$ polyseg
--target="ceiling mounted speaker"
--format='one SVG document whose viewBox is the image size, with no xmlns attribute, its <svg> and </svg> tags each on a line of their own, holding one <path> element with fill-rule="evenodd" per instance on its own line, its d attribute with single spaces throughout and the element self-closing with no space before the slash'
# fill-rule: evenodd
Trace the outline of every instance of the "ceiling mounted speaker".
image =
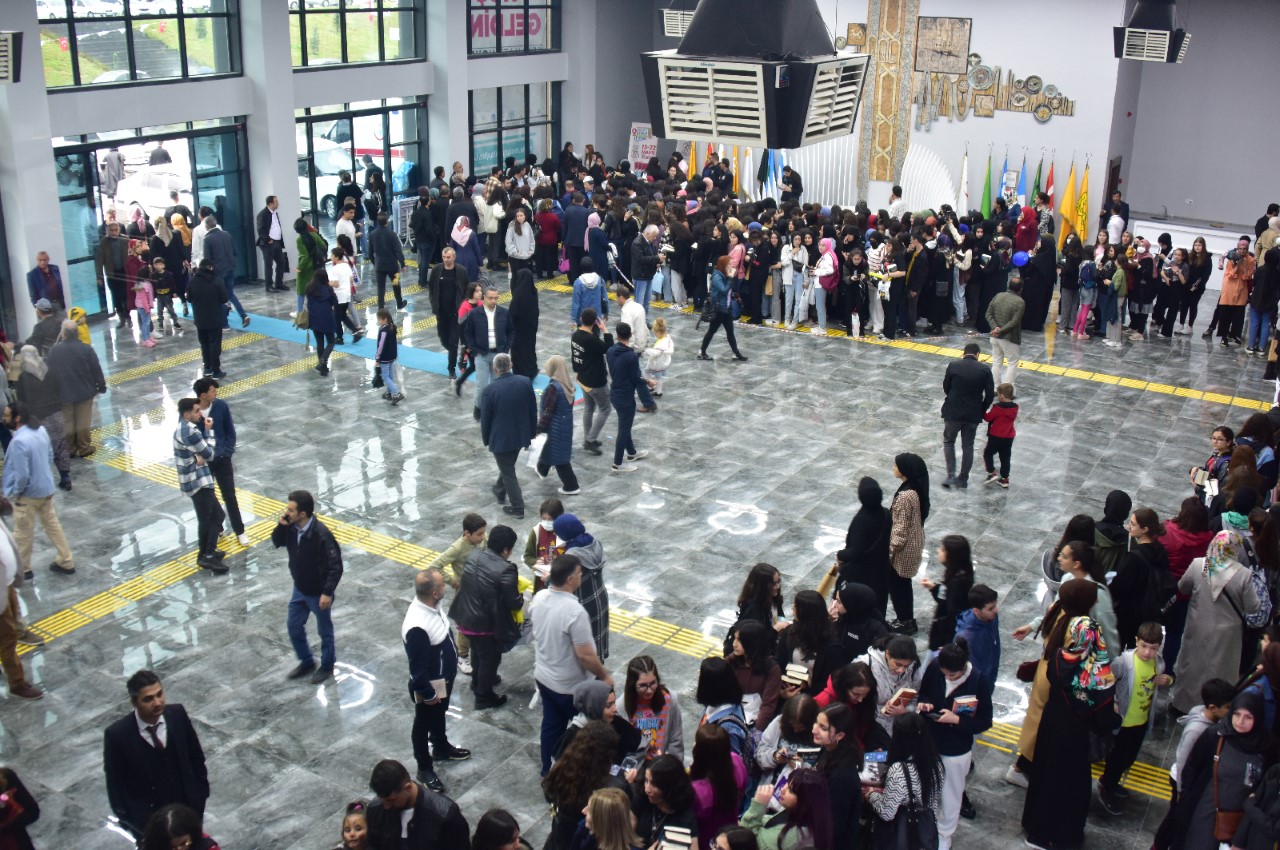
<svg viewBox="0 0 1280 850">
<path fill-rule="evenodd" d="M 1182 63 L 1185 58 L 1191 36 L 1178 26 L 1175 17 L 1175 0 L 1138 0 L 1126 26 L 1113 28 L 1115 58 L 1166 63 Z"/>
<path fill-rule="evenodd" d="M 15 83 L 20 82 L 22 37 L 23 32 L 0 32 L 0 83 Z"/>
<path fill-rule="evenodd" d="M 853 132 L 871 56 L 848 50 L 836 50 L 814 0 L 700 0 L 678 49 L 641 54 L 651 124 L 657 137 L 792 149 Z"/>
</svg>

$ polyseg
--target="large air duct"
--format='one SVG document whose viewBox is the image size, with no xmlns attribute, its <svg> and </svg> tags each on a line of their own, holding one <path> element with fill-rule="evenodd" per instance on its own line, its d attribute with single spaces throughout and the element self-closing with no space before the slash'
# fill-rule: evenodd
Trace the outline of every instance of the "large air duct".
<svg viewBox="0 0 1280 850">
<path fill-rule="evenodd" d="M 1175 17 L 1176 0 L 1138 0 L 1126 26 L 1113 28 L 1115 58 L 1166 63 L 1180 63 L 1184 60 L 1191 36 L 1178 26 Z"/>
<path fill-rule="evenodd" d="M 847 50 L 836 51 L 815 0 L 700 0 L 678 49 L 641 54 L 651 124 L 658 137 L 793 149 L 853 132 L 871 56 Z"/>
</svg>

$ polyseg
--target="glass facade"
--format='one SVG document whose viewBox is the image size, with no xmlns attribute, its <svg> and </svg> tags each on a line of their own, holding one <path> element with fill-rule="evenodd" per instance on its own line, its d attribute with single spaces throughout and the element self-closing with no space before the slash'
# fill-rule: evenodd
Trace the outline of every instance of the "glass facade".
<svg viewBox="0 0 1280 850">
<path fill-rule="evenodd" d="M 157 80 L 164 81 L 240 73 L 239 25 L 235 0 L 37 0 L 41 36 L 40 45 L 48 88 L 115 85 Z"/>
<path fill-rule="evenodd" d="M 530 152 L 540 161 L 549 158 L 557 147 L 559 137 L 560 95 L 559 82 L 472 90 L 469 95 L 471 169 L 475 175 L 486 175 L 493 166 L 502 165 L 509 156 L 522 161 Z"/>
<path fill-rule="evenodd" d="M 469 15 L 467 35 L 468 55 L 473 57 L 548 52 L 560 50 L 558 0 L 467 0 Z"/>
<path fill-rule="evenodd" d="M 425 9 L 422 0 L 288 0 L 290 9 L 291 49 L 292 61 L 294 68 L 421 59 L 424 55 L 425 35 Z"/>
</svg>

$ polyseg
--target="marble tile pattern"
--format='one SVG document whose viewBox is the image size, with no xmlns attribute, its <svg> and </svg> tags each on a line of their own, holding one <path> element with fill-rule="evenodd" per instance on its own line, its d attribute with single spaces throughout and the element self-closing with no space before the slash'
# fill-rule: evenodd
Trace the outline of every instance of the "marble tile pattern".
<svg viewBox="0 0 1280 850">
<path fill-rule="evenodd" d="M 1212 425 L 1240 423 L 1250 410 L 1029 372 L 1019 377 L 1020 411 L 1010 490 L 974 485 L 966 492 L 944 492 L 939 409 L 945 359 L 905 350 L 749 327 L 737 331 L 748 363 L 732 362 L 722 336 L 711 343 L 716 362 L 698 362 L 694 317 L 670 312 L 676 352 L 658 414 L 637 420 L 635 444 L 652 452 L 632 476 L 609 473 L 613 422 L 605 433 L 605 458 L 574 452 L 583 495 L 565 500 L 607 550 L 606 578 L 614 605 L 719 637 L 733 615 L 735 595 L 748 565 L 764 559 L 782 570 L 787 594 L 815 585 L 843 540 L 860 476 L 872 475 L 891 491 L 893 454 L 913 450 L 928 459 L 934 482 L 926 574 L 940 573 L 932 554 L 944 533 L 963 533 L 973 542 L 979 579 L 1000 591 L 1005 635 L 1038 611 L 1039 557 L 1075 512 L 1099 513 L 1107 490 L 1120 486 L 1167 517 L 1187 492 L 1184 469 L 1205 457 Z M 343 804 L 366 794 L 368 773 L 376 759 L 393 756 L 412 766 L 400 622 L 412 590 L 412 569 L 348 547 L 334 610 L 339 660 L 338 681 L 317 687 L 284 680 L 293 662 L 283 622 L 290 583 L 285 556 L 264 543 L 231 557 L 228 577 L 200 573 L 23 656 L 32 681 L 48 692 L 38 703 L 6 697 L 0 710 L 0 761 L 18 770 L 44 809 L 33 833 L 38 848 L 127 848 L 127 840 L 111 829 L 101 766 L 101 730 L 128 709 L 124 679 L 143 666 L 161 674 L 170 701 L 185 704 L 200 731 L 212 780 L 206 828 L 226 850 L 313 849 L 338 842 Z M 326 379 L 309 370 L 229 398 L 239 431 L 236 467 L 241 488 L 281 500 L 294 487 L 312 490 L 323 513 L 437 550 L 457 536 L 463 512 L 478 510 L 494 525 L 506 520 L 488 491 L 496 470 L 471 416 L 472 385 L 457 399 L 441 376 L 410 372 L 402 405 L 390 408 L 370 386 L 368 364 L 343 358 Z M 190 501 L 175 490 L 93 462 L 77 460 L 74 491 L 55 500 L 77 558 L 74 579 L 49 574 L 50 547 L 37 536 L 37 581 L 20 592 L 29 619 L 36 620 L 192 550 L 196 523 Z M 538 711 L 527 708 L 533 689 L 530 649 L 520 648 L 502 662 L 506 708 L 475 712 L 464 680 L 452 711 L 451 738 L 475 756 L 440 772 L 472 823 L 491 805 L 511 809 L 537 847 L 549 824 L 537 777 Z M 1029 334 L 1022 352 L 1029 359 L 1259 399 L 1271 396 L 1261 361 L 1221 350 L 1196 336 L 1109 348 Z M 187 364 L 122 383 L 99 401 L 101 423 L 165 406 L 165 422 L 135 423 L 107 445 L 150 457 L 167 458 L 175 400 L 187 394 L 199 366 Z M 1011 756 L 980 745 L 969 787 L 980 819 L 960 822 L 958 848 L 1018 844 L 1022 792 L 1001 780 Z M 1167 804 L 1136 794 L 1120 818 L 1093 811 L 1088 829 L 1091 848 L 1144 849 Z M 636 653 L 655 654 L 665 681 L 682 696 L 688 730 L 697 720 L 691 693 L 699 660 L 615 634 L 608 666 L 619 674 Z M 106 322 L 93 328 L 94 344 L 110 372 L 135 367 L 196 347 L 191 330 L 148 351 Z M 305 357 L 300 346 L 267 339 L 227 351 L 223 366 L 235 381 Z M 1037 650 L 1006 637 L 998 692 L 998 720 L 1019 723 L 1027 691 L 1011 672 Z M 566 295 L 544 292 L 539 355 L 567 354 Z M 1141 760 L 1166 766 L 1178 733 L 1161 714 Z M 246 285 L 241 296 L 250 312 L 283 316 L 293 300 Z M 521 463 L 519 472 L 530 509 L 555 493 L 555 476 L 542 483 Z M 409 322 L 401 344 L 437 348 L 436 334 Z M 932 606 L 917 588 L 917 612 L 925 620 Z M 427 316 L 426 296 L 419 294 L 413 308 Z M 537 518 L 516 523 L 522 536 Z"/>
</svg>

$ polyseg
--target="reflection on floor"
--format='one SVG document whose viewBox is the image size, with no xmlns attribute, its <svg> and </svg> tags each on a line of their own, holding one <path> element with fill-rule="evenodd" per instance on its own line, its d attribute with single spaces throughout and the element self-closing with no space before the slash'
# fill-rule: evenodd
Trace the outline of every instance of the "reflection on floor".
<svg viewBox="0 0 1280 850">
<path fill-rule="evenodd" d="M 105 828 L 108 811 L 101 769 L 101 731 L 128 708 L 123 679 L 142 666 L 159 671 L 171 701 L 184 703 L 195 719 L 209 760 L 212 785 L 206 828 L 226 848 L 314 848 L 337 843 L 343 803 L 366 794 L 369 769 L 382 756 L 412 763 L 399 622 L 411 595 L 413 565 L 457 536 L 462 514 L 476 509 L 494 525 L 504 520 L 488 489 L 496 471 L 470 415 L 472 387 L 458 400 L 440 376 L 407 369 L 404 404 L 390 408 L 369 385 L 369 364 L 353 354 L 337 358 L 327 379 L 317 376 L 301 343 L 229 332 L 226 394 L 240 431 L 236 465 L 254 545 L 229 545 L 231 573 L 223 578 L 189 570 L 195 526 L 190 500 L 175 489 L 169 447 L 176 405 L 200 370 L 191 331 L 147 351 L 107 324 L 97 324 L 93 340 L 114 379 L 99 407 L 103 452 L 74 466 L 75 490 L 56 499 L 76 555 L 78 574 L 68 580 L 45 571 L 21 594 L 30 621 L 54 636 L 47 647 L 23 654 L 33 681 L 49 693 L 37 704 L 8 699 L 0 716 L 0 761 L 17 769 L 42 804 L 43 816 L 33 832 L 39 847 L 127 848 L 127 840 Z M 750 363 L 732 363 L 722 337 L 712 342 L 713 364 L 696 361 L 695 317 L 665 310 L 678 348 L 658 414 L 638 422 L 636 444 L 652 451 L 637 475 L 611 476 L 607 457 L 574 455 L 584 495 L 565 500 L 607 548 L 606 579 L 618 616 L 609 667 L 618 672 L 640 652 L 654 654 L 665 681 L 681 693 L 690 729 L 696 720 L 691 692 L 699 655 L 715 645 L 733 615 L 733 601 L 748 564 L 765 559 L 783 571 L 786 592 L 815 585 L 843 538 L 859 476 L 871 474 L 890 487 L 892 454 L 915 450 L 942 476 L 939 409 L 945 350 L 960 347 L 960 337 L 890 347 L 740 327 L 739 342 Z M 928 552 L 944 533 L 963 533 L 973 542 L 979 578 L 1000 591 L 1005 634 L 1037 611 L 1039 556 L 1075 512 L 1099 513 L 1106 491 L 1119 485 L 1166 517 L 1186 491 L 1183 470 L 1205 456 L 1211 426 L 1240 422 L 1272 394 L 1259 362 L 1191 337 L 1111 349 L 1058 339 L 1049 353 L 1037 334 L 1024 343 L 1024 357 L 1047 366 L 1019 373 L 1019 419 L 1010 490 L 976 486 L 963 493 L 934 489 Z M 465 683 L 451 711 L 451 737 L 476 755 L 441 772 L 472 823 L 487 807 L 501 805 L 515 813 L 531 842 L 539 847 L 548 825 L 537 777 L 537 711 L 526 708 L 533 691 L 530 651 L 522 647 L 503 659 L 507 707 L 476 713 Z M 345 525 L 347 571 L 334 605 L 340 667 L 337 682 L 314 688 L 283 679 L 293 663 L 283 623 L 289 582 L 285 558 L 262 541 L 286 493 L 296 487 L 314 491 L 320 511 Z M 1016 842 L 1023 791 L 1002 782 L 1015 730 L 1000 725 L 979 749 L 970 787 L 979 820 L 962 822 L 954 845 L 964 848 Z M 1091 814 L 1090 847 L 1144 849 L 1167 804 L 1136 793 L 1122 817 Z M 1011 673 L 1035 648 L 1006 639 L 997 698 L 1000 723 L 1019 724 L 1027 692 Z M 544 289 L 539 354 L 567 353 L 568 295 Z M 1155 790 L 1178 734 L 1161 717 L 1144 749 L 1141 782 Z M 424 293 L 401 319 L 403 345 L 439 349 Z M 241 298 L 256 315 L 284 317 L 294 300 L 245 285 Z M 520 470 L 531 510 L 556 488 Z M 44 565 L 49 555 L 39 538 L 34 563 Z M 916 599 L 922 619 L 931 608 L 921 590 Z"/>
</svg>

